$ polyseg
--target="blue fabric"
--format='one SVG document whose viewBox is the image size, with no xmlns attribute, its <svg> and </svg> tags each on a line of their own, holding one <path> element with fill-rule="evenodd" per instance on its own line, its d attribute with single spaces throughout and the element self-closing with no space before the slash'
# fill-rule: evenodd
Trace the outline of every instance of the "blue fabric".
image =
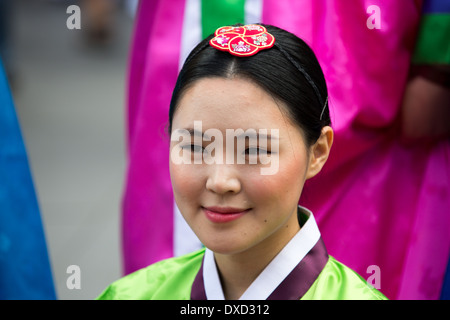
<svg viewBox="0 0 450 320">
<path fill-rule="evenodd" d="M 448 263 L 446 273 L 442 287 L 441 295 L 440 299 L 443 300 L 450 300 L 450 259 Z"/>
<path fill-rule="evenodd" d="M 423 10 L 422 8 L 423 13 L 431 13 L 435 14 L 444 13 L 449 13 L 450 11 L 450 0 L 425 0 L 423 3 Z"/>
<path fill-rule="evenodd" d="M 37 200 L 28 163 L 26 152 L 14 106 L 2 63 L 0 62 L 0 299 L 30 300 L 39 299 L 56 299 L 56 297 L 44 234 Z"/>
</svg>

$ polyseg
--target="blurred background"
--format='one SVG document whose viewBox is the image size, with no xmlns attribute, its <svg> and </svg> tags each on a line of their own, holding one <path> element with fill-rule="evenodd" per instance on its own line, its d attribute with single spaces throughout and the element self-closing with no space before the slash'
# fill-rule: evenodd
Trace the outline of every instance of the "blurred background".
<svg viewBox="0 0 450 320">
<path fill-rule="evenodd" d="M 27 153 L 44 229 L 57 299 L 93 299 L 110 283 L 121 276 L 119 225 L 121 196 L 125 169 L 125 150 L 124 137 L 125 111 L 124 107 L 126 71 L 136 1 L 100 1 L 0 0 L 2 44 L 1 55 L 8 78 Z M 71 14 L 66 13 L 67 7 L 74 4 L 81 7 L 81 29 L 68 29 L 66 23 Z M 71 265 L 79 265 L 81 273 L 81 289 L 68 289 L 66 282 L 69 276 L 66 269 Z"/>
</svg>

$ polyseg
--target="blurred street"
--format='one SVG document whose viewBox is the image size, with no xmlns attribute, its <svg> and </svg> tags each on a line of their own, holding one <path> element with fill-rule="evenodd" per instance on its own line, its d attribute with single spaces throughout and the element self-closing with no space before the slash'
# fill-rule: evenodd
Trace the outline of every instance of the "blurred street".
<svg viewBox="0 0 450 320">
<path fill-rule="evenodd" d="M 9 8 L 8 67 L 16 109 L 27 151 L 44 227 L 58 299 L 93 299 L 110 283 L 121 276 L 120 241 L 120 208 L 125 170 L 125 88 L 127 60 L 134 17 L 124 8 L 122 1 L 113 13 L 114 17 L 110 36 L 100 41 L 88 37 L 85 21 L 85 13 L 81 6 L 81 30 L 69 30 L 65 24 L 69 16 L 65 9 L 72 4 L 82 5 L 77 1 L 58 1 L 14 0 Z M 81 273 L 81 289 L 69 289 L 66 284 L 68 277 L 67 268 L 71 265 L 79 265 Z"/>
</svg>

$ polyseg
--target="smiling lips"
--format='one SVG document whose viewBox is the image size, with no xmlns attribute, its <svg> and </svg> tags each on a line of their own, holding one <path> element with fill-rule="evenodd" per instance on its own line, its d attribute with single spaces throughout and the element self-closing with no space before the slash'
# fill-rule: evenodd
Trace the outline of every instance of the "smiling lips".
<svg viewBox="0 0 450 320">
<path fill-rule="evenodd" d="M 224 223 L 229 222 L 235 220 L 239 218 L 251 210 L 252 209 L 244 209 L 229 207 L 201 207 L 207 217 L 211 222 L 218 223 Z"/>
</svg>

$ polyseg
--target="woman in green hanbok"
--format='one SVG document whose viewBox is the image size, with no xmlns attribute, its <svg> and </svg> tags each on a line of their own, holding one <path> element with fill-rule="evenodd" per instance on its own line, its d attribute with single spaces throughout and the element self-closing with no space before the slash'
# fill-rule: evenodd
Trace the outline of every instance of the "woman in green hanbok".
<svg viewBox="0 0 450 320">
<path fill-rule="evenodd" d="M 169 112 L 170 152 L 170 173 L 176 203 L 185 220 L 206 248 L 186 255 L 161 261 L 128 275 L 112 284 L 100 295 L 98 299 L 211 299 L 215 300 L 312 299 L 387 299 L 383 295 L 352 270 L 328 255 L 313 213 L 298 204 L 306 180 L 318 175 L 328 159 L 333 140 L 326 83 L 320 66 L 313 52 L 305 42 L 288 32 L 272 26 L 258 25 L 222 27 L 192 50 L 180 72 L 173 94 Z"/>
</svg>

